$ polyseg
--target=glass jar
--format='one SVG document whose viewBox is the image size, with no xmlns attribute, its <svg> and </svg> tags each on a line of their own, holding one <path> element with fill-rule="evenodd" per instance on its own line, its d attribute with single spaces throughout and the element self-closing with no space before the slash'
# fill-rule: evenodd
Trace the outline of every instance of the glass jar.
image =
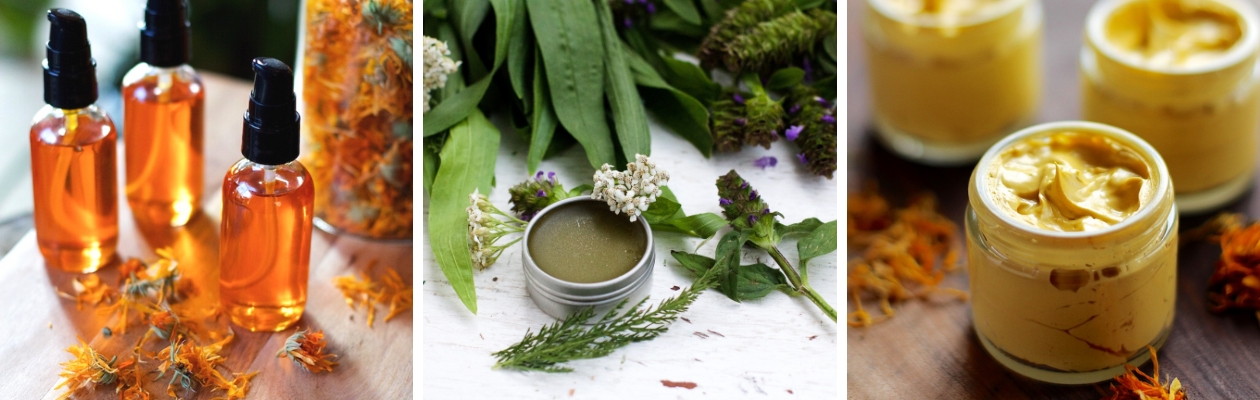
<svg viewBox="0 0 1260 400">
<path fill-rule="evenodd" d="M 993 146 L 980 161 L 970 180 L 966 227 L 973 323 L 977 335 L 985 350 L 1007 368 L 1032 379 L 1061 384 L 1083 384 L 1107 380 L 1124 372 L 1124 364 L 1142 365 L 1150 356 L 1146 346 L 1161 347 L 1167 337 L 1173 320 L 1175 299 L 1178 219 L 1168 172 L 1159 154 L 1151 146 L 1130 133 L 1106 125 L 1078 121 L 1037 125 L 1014 133 Z M 1106 138 L 1137 155 L 1147 166 L 1149 186 L 1142 191 L 1144 202 L 1123 220 L 1102 228 L 1065 232 L 1042 228 L 1014 216 L 997 201 L 1001 189 L 989 185 L 1004 180 L 1008 169 L 999 169 L 996 162 L 1014 144 L 1063 132 Z"/>
<path fill-rule="evenodd" d="M 1002 0 L 972 3 L 965 9 L 946 8 L 930 12 L 905 6 L 920 3 L 897 0 L 866 0 L 863 30 L 878 137 L 893 151 L 904 157 L 928 164 L 958 164 L 975 160 L 992 144 L 1008 133 L 1030 124 L 1034 118 L 1041 97 L 1042 6 L 1040 0 Z"/>
<path fill-rule="evenodd" d="M 1086 21 L 1085 43 L 1080 60 L 1083 118 L 1129 130 L 1147 141 L 1164 157 L 1176 189 L 1177 207 L 1184 213 L 1198 213 L 1219 207 L 1242 195 L 1250 185 L 1257 158 L 1257 129 L 1260 116 L 1260 65 L 1256 62 L 1260 41 L 1256 10 L 1245 1 L 1215 0 L 1183 3 L 1172 1 L 1157 3 L 1135 0 L 1108 0 L 1095 4 Z M 1167 30 L 1160 34 L 1182 42 L 1206 31 L 1187 26 L 1210 20 L 1219 25 L 1211 33 L 1227 32 L 1216 39 L 1233 42 L 1228 48 L 1192 47 L 1162 51 L 1152 39 L 1135 39 L 1152 34 L 1146 30 L 1157 24 Z"/>
<path fill-rule="evenodd" d="M 302 114 L 305 149 L 302 161 L 309 169 L 316 190 L 315 225 L 326 231 L 380 239 L 409 241 L 413 231 L 412 172 L 413 165 L 412 54 L 412 2 L 405 0 L 305 0 L 300 43 L 298 89 L 304 110 Z"/>
</svg>

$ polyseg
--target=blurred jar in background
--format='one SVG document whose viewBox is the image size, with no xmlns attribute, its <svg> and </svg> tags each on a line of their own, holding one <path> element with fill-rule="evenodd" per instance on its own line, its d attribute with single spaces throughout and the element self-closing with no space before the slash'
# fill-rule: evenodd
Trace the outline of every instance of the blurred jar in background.
<svg viewBox="0 0 1260 400">
<path fill-rule="evenodd" d="M 1040 0 L 866 0 L 863 33 L 866 45 L 878 138 L 901 156 L 927 164 L 959 164 L 975 160 L 1003 136 L 1032 123 L 1041 97 L 1041 44 L 1044 25 Z"/>
</svg>

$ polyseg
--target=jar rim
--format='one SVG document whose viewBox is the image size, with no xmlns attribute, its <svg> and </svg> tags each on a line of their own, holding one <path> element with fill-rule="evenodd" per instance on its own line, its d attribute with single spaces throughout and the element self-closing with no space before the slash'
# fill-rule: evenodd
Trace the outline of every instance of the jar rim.
<svg viewBox="0 0 1260 400">
<path fill-rule="evenodd" d="M 1256 53 L 1260 45 L 1260 34 L 1257 30 L 1260 25 L 1260 19 L 1255 8 L 1247 2 L 1235 0 L 1208 0 L 1214 3 L 1224 6 L 1238 15 L 1241 24 L 1243 35 L 1240 41 L 1227 51 L 1225 55 L 1205 64 L 1189 67 L 1155 67 L 1134 63 L 1130 57 L 1124 57 L 1122 51 L 1105 37 L 1105 28 L 1108 21 L 1121 7 L 1143 0 L 1101 0 L 1092 7 L 1086 19 L 1085 38 L 1087 44 L 1091 45 L 1108 58 L 1127 67 L 1139 70 L 1152 71 L 1170 75 L 1195 75 L 1218 71 L 1238 64 Z"/>
<path fill-rule="evenodd" d="M 1126 230 L 1142 221 L 1150 220 L 1160 202 L 1171 202 L 1171 196 L 1167 195 L 1172 189 L 1166 165 L 1159 153 L 1147 142 L 1130 132 L 1110 125 L 1086 121 L 1059 121 L 1035 125 L 1018 131 L 1007 136 L 992 146 L 978 162 L 974 172 L 975 176 L 974 183 L 978 196 L 986 209 L 993 210 L 992 214 L 1011 228 L 1035 237 L 1058 239 L 1078 239 L 1098 237 Z M 1136 151 L 1152 166 L 1155 183 L 1150 202 L 1119 223 L 1098 230 L 1065 232 L 1038 228 L 1013 218 L 1005 212 L 1000 212 L 997 205 L 987 191 L 987 179 L 982 178 L 995 158 L 1013 143 L 1033 136 L 1069 130 L 1081 131 L 1097 134 L 1116 140 Z"/>
<path fill-rule="evenodd" d="M 992 5 L 975 14 L 968 15 L 960 19 L 949 26 L 944 26 L 939 18 L 933 17 L 925 17 L 917 15 L 909 15 L 893 11 L 884 0 L 867 0 L 868 5 L 885 17 L 902 23 L 923 28 L 942 29 L 960 29 L 982 24 L 998 19 L 1029 3 L 1034 0 L 1005 0 L 1001 3 Z"/>
</svg>

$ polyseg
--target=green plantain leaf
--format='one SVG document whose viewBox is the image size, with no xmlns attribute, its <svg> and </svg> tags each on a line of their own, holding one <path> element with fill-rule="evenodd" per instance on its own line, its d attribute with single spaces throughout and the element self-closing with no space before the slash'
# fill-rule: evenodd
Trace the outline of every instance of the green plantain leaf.
<svg viewBox="0 0 1260 400">
<path fill-rule="evenodd" d="M 765 86 L 769 89 L 780 90 L 789 88 L 797 85 L 801 83 L 805 76 L 805 71 L 799 68 L 793 67 L 787 67 L 774 72 Z"/>
<path fill-rule="evenodd" d="M 615 163 L 612 136 L 605 118 L 604 101 L 605 75 L 605 55 L 594 7 L 592 0 L 528 0 L 528 13 L 542 55 L 553 107 L 561 124 L 584 147 L 589 162 L 594 168 Z"/>
<path fill-rule="evenodd" d="M 722 91 L 721 85 L 713 81 L 705 71 L 696 64 L 664 56 L 663 61 L 671 73 L 665 77 L 671 86 L 686 93 L 701 102 L 706 106 L 710 106 L 720 95 Z"/>
<path fill-rule="evenodd" d="M 650 136 L 646 114 L 624 55 L 621 41 L 617 35 L 612 13 L 606 1 L 595 1 L 596 12 L 600 25 L 606 57 L 606 93 L 612 112 L 616 135 L 624 156 L 628 160 L 634 160 L 637 154 L 647 155 L 651 154 Z"/>
<path fill-rule="evenodd" d="M 442 101 L 423 115 L 423 136 L 427 137 L 444 131 L 467 118 L 469 114 L 481 101 L 489 87 L 494 74 L 506 58 L 511 30 L 515 17 L 510 0 L 489 0 L 494 7 L 497 23 L 494 65 L 492 71 L 473 84 L 457 92 L 445 91 Z M 456 51 L 455 46 L 451 46 L 451 41 L 444 37 L 451 49 L 452 60 L 464 56 L 473 57 L 473 51 Z M 448 78 L 447 88 L 452 88 L 450 77 Z M 461 76 L 456 78 L 462 82 L 462 74 L 452 74 Z M 471 10 L 463 13 L 473 13 Z M 468 25 L 472 22 L 462 22 Z"/>
<path fill-rule="evenodd" d="M 699 12 L 696 8 L 693 0 L 664 0 L 665 5 L 683 20 L 694 25 L 700 25 L 702 22 Z"/>
<path fill-rule="evenodd" d="M 473 110 L 467 119 L 453 127 L 440 155 L 442 163 L 433 181 L 428 225 L 428 235 L 434 255 L 441 270 L 464 305 L 475 314 L 477 310 L 475 289 L 472 276 L 473 269 L 467 236 L 467 208 L 469 196 L 475 189 L 488 194 L 491 185 L 500 138 L 499 130 L 486 119 L 479 110 Z"/>
<path fill-rule="evenodd" d="M 533 90 L 534 108 L 529 150 L 527 157 L 527 164 L 528 170 L 531 174 L 535 172 L 546 154 L 554 136 L 558 123 L 554 110 L 550 101 L 550 96 L 547 86 L 542 57 L 535 53 L 534 62 L 534 71 Z"/>
<path fill-rule="evenodd" d="M 523 1 L 516 1 L 514 10 L 515 16 L 508 51 L 508 73 L 510 81 L 517 98 L 523 100 L 529 96 L 528 83 L 531 75 L 528 70 L 532 63 L 530 59 L 535 54 L 534 45 L 535 41 L 532 35 L 527 18 L 527 11 Z M 526 104 L 525 113 L 533 112 L 529 107 L 530 102 L 523 102 Z"/>
</svg>

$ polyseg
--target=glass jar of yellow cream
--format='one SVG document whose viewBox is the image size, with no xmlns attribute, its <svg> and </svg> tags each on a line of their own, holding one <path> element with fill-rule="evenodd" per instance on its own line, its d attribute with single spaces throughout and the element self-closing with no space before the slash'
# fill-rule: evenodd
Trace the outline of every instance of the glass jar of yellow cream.
<svg viewBox="0 0 1260 400">
<path fill-rule="evenodd" d="M 1150 143 L 1164 158 L 1176 187 L 1175 200 L 1182 213 L 1196 213 L 1216 208 L 1240 196 L 1249 186 L 1256 163 L 1258 122 L 1260 117 L 1260 66 L 1256 63 L 1260 42 L 1260 19 L 1249 2 L 1239 0 L 1103 0 L 1093 7 L 1086 21 L 1085 44 L 1081 57 L 1083 119 L 1109 124 L 1132 132 Z"/>
<path fill-rule="evenodd" d="M 1104 381 L 1124 372 L 1124 363 L 1139 365 L 1150 358 L 1145 346 L 1161 347 L 1168 335 L 1174 316 L 1178 219 L 1168 172 L 1159 154 L 1148 143 L 1121 129 L 1096 123 L 1073 121 L 1038 125 L 1014 133 L 993 146 L 979 162 L 971 178 L 966 224 L 973 325 L 981 343 L 991 356 L 1011 370 L 1037 380 L 1070 385 Z"/>
<path fill-rule="evenodd" d="M 958 164 L 976 160 L 992 144 L 1007 134 L 1029 124 L 1034 118 L 1041 96 L 1041 49 L 1043 20 L 1040 0 L 866 0 L 863 29 L 878 137 L 895 152 L 907 158 L 930 164 Z"/>
</svg>

